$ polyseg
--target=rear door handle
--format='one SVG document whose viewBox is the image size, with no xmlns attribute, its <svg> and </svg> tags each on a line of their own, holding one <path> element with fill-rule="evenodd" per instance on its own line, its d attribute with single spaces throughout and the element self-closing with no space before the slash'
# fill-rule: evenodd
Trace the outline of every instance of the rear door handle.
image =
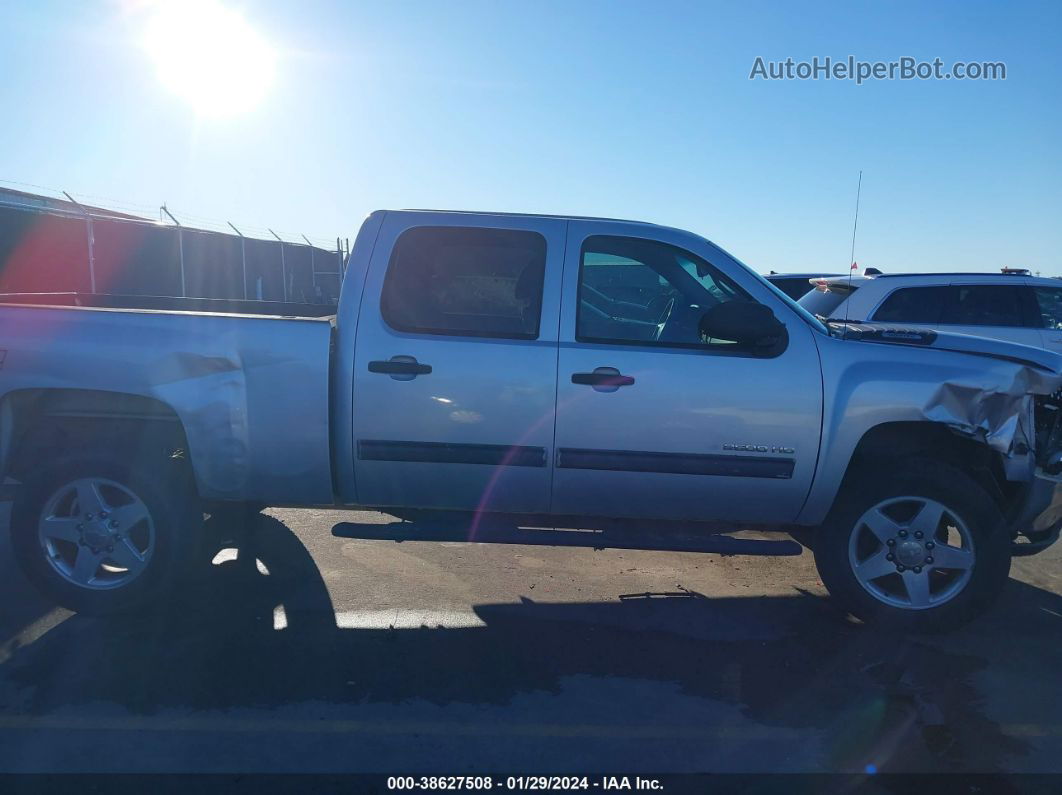
<svg viewBox="0 0 1062 795">
<path fill-rule="evenodd" d="M 597 388 L 603 388 L 612 391 L 621 386 L 629 386 L 635 384 L 635 379 L 630 376 L 622 375 L 616 368 L 606 367 L 600 367 L 589 373 L 572 373 L 571 380 L 573 384 L 588 385 Z"/>
<path fill-rule="evenodd" d="M 418 376 L 432 373 L 431 365 L 419 363 L 414 357 L 406 356 L 396 356 L 388 360 L 369 361 L 368 366 L 369 372 L 387 374 L 393 377 L 405 376 L 404 381 Z"/>
</svg>

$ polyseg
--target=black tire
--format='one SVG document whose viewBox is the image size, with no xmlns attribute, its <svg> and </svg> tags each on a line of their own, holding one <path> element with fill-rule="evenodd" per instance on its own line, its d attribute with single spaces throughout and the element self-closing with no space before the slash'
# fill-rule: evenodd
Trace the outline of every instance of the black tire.
<svg viewBox="0 0 1062 795">
<path fill-rule="evenodd" d="M 202 513 L 192 477 L 186 462 L 166 458 L 150 467 L 116 451 L 111 454 L 80 455 L 73 454 L 54 457 L 25 476 L 12 508 L 10 536 L 15 559 L 29 580 L 47 597 L 62 606 L 79 613 L 98 616 L 147 610 L 179 580 L 193 560 L 201 542 Z M 140 573 L 126 584 L 104 590 L 91 589 L 69 581 L 53 568 L 38 538 L 38 523 L 49 499 L 66 485 L 83 478 L 102 478 L 121 485 L 141 500 L 146 507 L 154 526 L 154 547 L 152 555 Z"/>
<path fill-rule="evenodd" d="M 848 477 L 837 500 L 826 521 L 815 534 L 814 555 L 819 574 L 831 596 L 843 609 L 866 622 L 902 631 L 939 632 L 955 629 L 983 612 L 995 601 L 1008 579 L 1011 559 L 1011 542 L 999 507 L 986 490 L 964 472 L 944 463 L 918 460 L 901 462 L 890 467 L 896 474 L 882 476 L 879 469 Z M 871 594 L 856 575 L 849 558 L 849 544 L 861 518 L 871 508 L 888 499 L 909 496 L 932 500 L 942 505 L 963 523 L 971 536 L 975 553 L 973 565 L 964 586 L 948 600 L 938 605 L 917 609 L 894 606 Z"/>
</svg>

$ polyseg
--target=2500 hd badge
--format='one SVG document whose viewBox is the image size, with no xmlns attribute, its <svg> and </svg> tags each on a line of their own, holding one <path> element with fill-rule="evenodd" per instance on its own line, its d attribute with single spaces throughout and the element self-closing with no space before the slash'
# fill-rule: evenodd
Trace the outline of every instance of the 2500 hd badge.
<svg viewBox="0 0 1062 795">
<path fill-rule="evenodd" d="M 795 453 L 795 448 L 783 446 L 774 446 L 724 443 L 721 448 L 725 451 L 756 452 L 761 453 L 773 453 L 790 455 Z"/>
</svg>

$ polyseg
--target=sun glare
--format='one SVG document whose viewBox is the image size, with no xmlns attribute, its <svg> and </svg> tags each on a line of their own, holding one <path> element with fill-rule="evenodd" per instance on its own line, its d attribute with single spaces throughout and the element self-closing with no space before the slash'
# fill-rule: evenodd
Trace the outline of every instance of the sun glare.
<svg viewBox="0 0 1062 795">
<path fill-rule="evenodd" d="M 143 38 L 143 46 L 154 61 L 159 80 L 171 91 L 190 105 L 197 114 L 208 116 L 231 116 L 251 110 L 261 102 L 273 80 L 276 56 L 271 46 L 239 13 L 212 0 L 163 0 L 154 7 Z"/>
</svg>

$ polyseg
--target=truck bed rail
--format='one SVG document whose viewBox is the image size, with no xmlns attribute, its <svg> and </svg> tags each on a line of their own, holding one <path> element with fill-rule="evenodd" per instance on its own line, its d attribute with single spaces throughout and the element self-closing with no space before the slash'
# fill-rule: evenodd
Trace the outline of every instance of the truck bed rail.
<svg viewBox="0 0 1062 795">
<path fill-rule="evenodd" d="M 0 304 L 9 304 L 155 310 L 206 312 L 224 314 L 246 314 L 285 317 L 328 317 L 336 314 L 337 308 L 334 304 L 314 304 L 257 300 L 109 294 L 72 292 L 50 293 L 0 293 Z"/>
</svg>

